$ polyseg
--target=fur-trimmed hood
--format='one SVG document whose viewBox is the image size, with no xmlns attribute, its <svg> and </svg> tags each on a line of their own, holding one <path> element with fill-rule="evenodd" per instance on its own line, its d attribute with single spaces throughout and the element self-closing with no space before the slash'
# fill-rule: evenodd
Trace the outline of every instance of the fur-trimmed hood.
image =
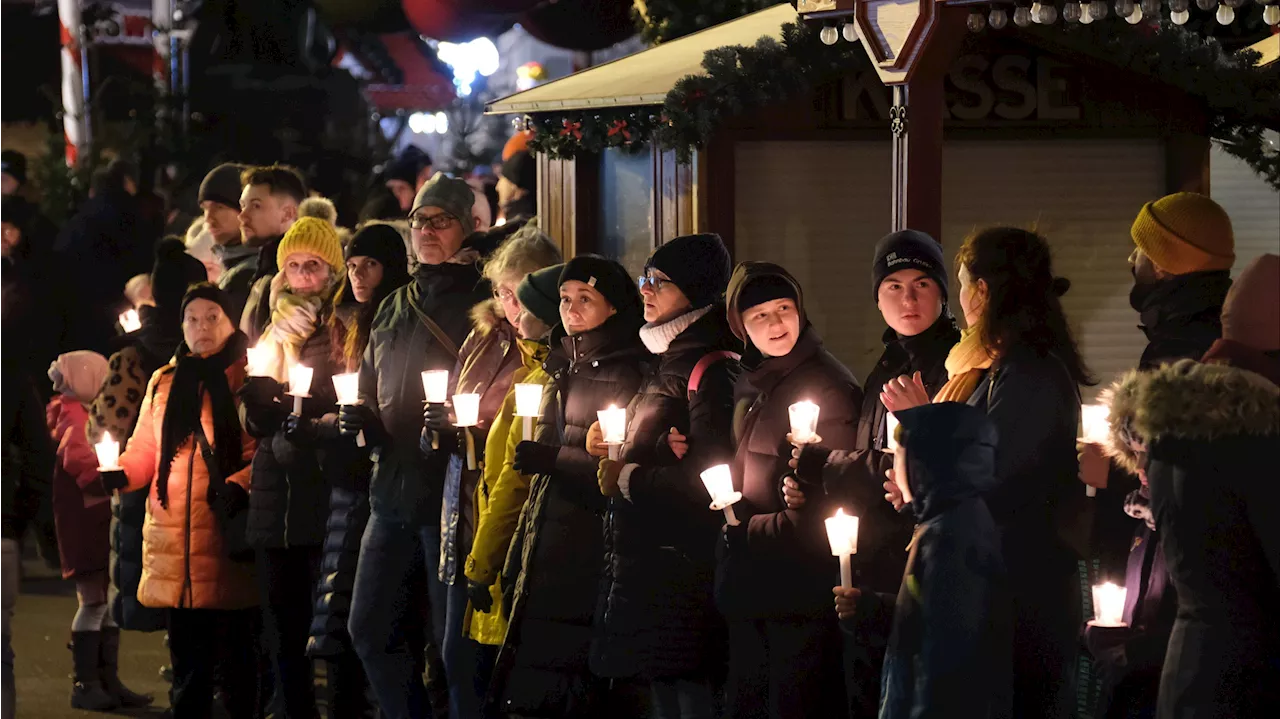
<svg viewBox="0 0 1280 719">
<path fill-rule="evenodd" d="M 1190 360 L 1182 360 L 1150 371 L 1127 373 L 1103 394 L 1102 401 L 1110 406 L 1110 429 L 1107 452 L 1129 471 L 1137 473 L 1138 457 L 1129 440 L 1136 440 L 1145 445 L 1155 440 L 1170 437 L 1191 440 L 1213 440 L 1223 437 L 1244 435 L 1280 437 L 1280 388 L 1262 376 L 1250 371 L 1218 364 L 1204 364 Z"/>
<path fill-rule="evenodd" d="M 483 301 L 472 307 L 469 314 L 470 318 L 475 329 L 479 331 L 481 335 L 487 335 L 506 322 L 505 313 L 499 301 L 495 298 Z"/>
</svg>

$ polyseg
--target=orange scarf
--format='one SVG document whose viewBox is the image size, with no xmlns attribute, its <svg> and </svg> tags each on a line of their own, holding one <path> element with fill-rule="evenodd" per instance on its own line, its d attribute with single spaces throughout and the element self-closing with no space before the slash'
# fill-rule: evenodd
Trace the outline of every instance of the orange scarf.
<svg viewBox="0 0 1280 719">
<path fill-rule="evenodd" d="M 951 350 L 945 363 L 949 379 L 933 399 L 933 403 L 952 402 L 966 402 L 975 390 L 983 375 L 983 371 L 991 367 L 996 357 L 982 344 L 975 328 L 971 327 L 962 331 L 960 341 Z"/>
</svg>

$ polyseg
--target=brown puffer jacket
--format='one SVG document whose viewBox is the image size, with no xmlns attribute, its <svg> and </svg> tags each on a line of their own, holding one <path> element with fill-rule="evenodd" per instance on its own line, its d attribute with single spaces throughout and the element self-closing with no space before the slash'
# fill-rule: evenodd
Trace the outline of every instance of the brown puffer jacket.
<svg viewBox="0 0 1280 719">
<path fill-rule="evenodd" d="M 173 363 L 158 370 L 150 380 L 134 432 L 120 461 L 128 480 L 129 491 L 151 484 L 143 536 L 143 572 L 137 595 L 142 606 L 159 608 L 240 609 L 255 606 L 258 601 L 251 566 L 232 561 L 225 551 L 218 522 L 207 502 L 210 473 L 193 439 L 181 444 L 172 462 L 168 483 L 168 508 L 162 507 L 157 494 L 156 476 L 161 444 L 161 430 L 174 374 Z M 243 469 L 225 479 L 250 491 L 250 463 L 256 448 L 255 440 L 242 431 Z M 228 383 L 234 395 L 244 383 L 247 361 L 242 357 L 227 368 Z M 214 437 L 213 404 L 206 393 L 200 418 L 207 437 Z"/>
</svg>

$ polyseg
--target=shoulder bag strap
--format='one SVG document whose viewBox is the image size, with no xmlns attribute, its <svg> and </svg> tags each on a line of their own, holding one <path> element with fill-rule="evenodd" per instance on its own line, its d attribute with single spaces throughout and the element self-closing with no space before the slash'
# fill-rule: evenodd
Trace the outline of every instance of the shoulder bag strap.
<svg viewBox="0 0 1280 719">
<path fill-rule="evenodd" d="M 456 361 L 460 358 L 459 348 L 438 324 L 412 302 L 410 300 L 409 304 L 418 316 L 422 322 L 435 338 L 450 354 Z"/>
</svg>

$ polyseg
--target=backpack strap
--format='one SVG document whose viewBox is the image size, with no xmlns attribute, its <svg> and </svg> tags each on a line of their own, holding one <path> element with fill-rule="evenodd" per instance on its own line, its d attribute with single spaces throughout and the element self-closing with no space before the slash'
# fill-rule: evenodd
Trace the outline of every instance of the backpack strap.
<svg viewBox="0 0 1280 719">
<path fill-rule="evenodd" d="M 688 385 L 688 399 L 692 400 L 698 390 L 702 378 L 709 368 L 720 361 L 731 359 L 735 361 L 740 360 L 740 354 L 725 350 L 711 352 L 701 357 L 695 365 L 689 378 Z"/>
</svg>

